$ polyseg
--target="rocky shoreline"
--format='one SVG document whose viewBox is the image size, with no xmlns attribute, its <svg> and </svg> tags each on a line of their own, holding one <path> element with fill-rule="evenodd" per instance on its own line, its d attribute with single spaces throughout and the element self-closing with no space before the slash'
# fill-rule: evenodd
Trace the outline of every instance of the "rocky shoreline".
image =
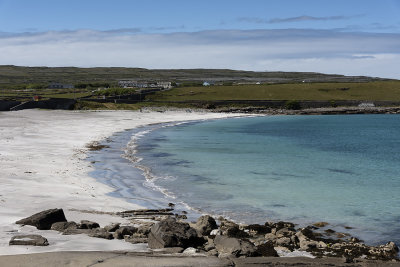
<svg viewBox="0 0 400 267">
<path fill-rule="evenodd" d="M 358 239 L 349 235 L 336 233 L 329 228 L 329 223 L 321 222 L 302 228 L 298 228 L 292 222 L 267 222 L 263 224 L 241 225 L 221 217 L 216 220 L 208 215 L 201 216 L 196 222 L 187 222 L 185 214 L 176 214 L 172 207 L 164 209 L 147 209 L 118 212 L 113 214 L 129 219 L 130 224 L 122 225 L 118 222 L 102 227 L 96 222 L 83 220 L 79 223 L 67 220 L 62 209 L 46 210 L 15 222 L 18 224 L 35 226 L 38 230 L 54 230 L 66 235 L 85 234 L 92 237 L 107 239 L 120 239 L 133 244 L 147 243 L 150 251 L 161 251 L 166 254 L 198 255 L 223 258 L 264 257 L 277 257 L 287 255 L 294 252 L 300 252 L 313 258 L 341 258 L 343 263 L 353 263 L 377 260 L 395 262 L 399 262 L 398 254 L 400 249 L 392 242 L 378 246 L 368 246 Z M 51 246 L 45 236 L 35 235 L 16 235 L 11 238 L 9 245 Z"/>
</svg>

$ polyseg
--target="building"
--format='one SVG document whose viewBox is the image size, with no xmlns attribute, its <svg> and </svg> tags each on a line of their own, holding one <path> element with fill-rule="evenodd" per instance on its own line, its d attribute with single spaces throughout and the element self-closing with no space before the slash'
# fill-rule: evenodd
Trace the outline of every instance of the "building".
<svg viewBox="0 0 400 267">
<path fill-rule="evenodd" d="M 152 88 L 171 89 L 172 87 L 172 83 L 170 82 L 139 82 L 135 80 L 120 80 L 118 83 L 119 87 L 128 88 Z"/>
<path fill-rule="evenodd" d="M 73 89 L 74 87 L 74 85 L 70 84 L 64 84 L 56 82 L 54 82 L 50 84 L 48 88 L 51 89 Z"/>
</svg>

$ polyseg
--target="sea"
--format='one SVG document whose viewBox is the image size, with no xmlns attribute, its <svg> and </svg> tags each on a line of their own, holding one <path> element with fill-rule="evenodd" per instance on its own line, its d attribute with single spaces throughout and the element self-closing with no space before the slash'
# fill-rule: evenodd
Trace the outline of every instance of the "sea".
<svg viewBox="0 0 400 267">
<path fill-rule="evenodd" d="M 288 221 L 304 226 L 317 222 L 328 222 L 331 229 L 356 236 L 372 246 L 390 241 L 400 242 L 400 115 L 376 114 L 372 115 L 348 115 L 262 116 L 161 124 L 153 125 L 117 133 L 104 142 L 110 147 L 93 153 L 88 157 L 95 167 L 92 175 L 101 181 L 114 187 L 113 196 L 121 197 L 149 208 L 166 207 L 168 203 L 175 203 L 177 210 L 187 210 L 190 218 L 203 214 L 220 215 L 242 223 L 264 223 L 268 221 Z"/>
</svg>

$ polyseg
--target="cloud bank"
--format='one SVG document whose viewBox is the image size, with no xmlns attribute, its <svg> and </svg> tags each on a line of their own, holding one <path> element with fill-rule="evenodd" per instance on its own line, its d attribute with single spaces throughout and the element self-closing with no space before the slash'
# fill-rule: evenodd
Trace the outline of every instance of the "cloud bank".
<svg viewBox="0 0 400 267">
<path fill-rule="evenodd" d="M 238 21 L 245 22 L 263 24 L 285 23 L 301 22 L 310 21 L 328 21 L 341 20 L 345 20 L 353 18 L 362 16 L 363 15 L 347 16 L 334 16 L 318 17 L 312 16 L 305 15 L 301 16 L 292 17 L 284 18 L 280 18 L 266 19 L 255 17 L 244 17 L 238 18 Z"/>
<path fill-rule="evenodd" d="M 24 33 L 20 34 L 0 33 L 0 65 L 8 64 L 30 66 L 77 66 L 82 67 L 107 66 L 157 68 L 224 68 L 263 71 L 310 71 L 351 75 L 366 75 L 400 79 L 399 67 L 400 57 L 400 34 L 356 33 L 349 33 L 330 30 L 301 30 L 297 29 L 277 30 L 223 30 L 158 34 L 146 34 L 135 28 L 104 31 L 85 30 L 71 31 L 54 31 L 39 33 Z"/>
</svg>

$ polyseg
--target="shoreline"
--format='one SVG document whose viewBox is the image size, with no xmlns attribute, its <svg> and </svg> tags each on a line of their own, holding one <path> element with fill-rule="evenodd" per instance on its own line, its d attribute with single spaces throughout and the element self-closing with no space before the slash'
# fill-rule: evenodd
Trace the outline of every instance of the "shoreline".
<svg viewBox="0 0 400 267">
<path fill-rule="evenodd" d="M 117 221 L 121 221 L 120 217 L 108 215 L 82 213 L 76 210 L 89 210 L 113 212 L 132 209 L 139 209 L 144 207 L 109 195 L 114 189 L 89 176 L 88 172 L 93 170 L 86 160 L 87 145 L 105 139 L 114 133 L 139 126 L 158 123 L 187 120 L 195 120 L 241 116 L 240 114 L 223 114 L 199 112 L 172 111 L 163 113 L 155 112 L 113 111 L 64 111 L 42 110 L 24 110 L 15 112 L 0 112 L 0 145 L 2 149 L 0 153 L 0 163 L 2 167 L 2 186 L 0 190 L 0 255 L 6 255 L 68 250 L 118 250 L 131 249 L 132 245 L 119 241 L 113 242 L 86 237 L 81 239 L 69 236 L 61 236 L 57 232 L 47 233 L 51 245 L 47 247 L 32 247 L 28 248 L 9 246 L 8 242 L 15 233 L 22 234 L 28 234 L 41 232 L 30 226 L 19 227 L 15 222 L 36 212 L 51 208 L 64 208 L 67 217 L 72 220 L 93 220 L 99 222 L 101 226 Z"/>
<path fill-rule="evenodd" d="M 142 209 L 142 206 L 118 199 L 109 195 L 114 189 L 89 176 L 88 172 L 92 169 L 85 160 L 88 156 L 87 151 L 81 148 L 92 142 L 103 140 L 120 131 L 162 122 L 182 121 L 182 115 L 189 115 L 184 112 L 168 112 L 164 113 L 114 112 L 107 111 L 93 112 L 74 112 L 60 111 L 53 114 L 48 111 L 35 110 L 30 111 L 14 112 L 10 119 L 0 113 L 0 123 L 8 122 L 7 127 L 16 127 L 17 131 L 7 132 L 1 128 L 0 135 L 5 143 L 11 148 L 16 139 L 19 153 L 13 161 L 13 151 L 5 149 L 1 151 L 0 160 L 9 168 L 15 167 L 20 169 L 15 173 L 11 173 L 12 179 L 20 182 L 18 187 L 16 181 L 5 180 L 11 184 L 0 190 L 1 199 L 0 214 L 1 214 L 0 229 L 1 240 L 0 247 L 0 255 L 9 255 L 64 251 L 112 251 L 116 250 L 131 251 L 148 251 L 148 247 L 141 245 L 133 245 L 124 241 L 96 239 L 80 235 L 64 236 L 54 231 L 39 231 L 30 226 L 20 226 L 13 224 L 16 220 L 29 216 L 36 212 L 55 207 L 65 209 L 67 219 L 78 221 L 84 219 L 99 222 L 102 227 L 110 223 L 116 222 L 128 223 L 126 219 L 109 214 L 116 211 Z M 43 234 L 49 239 L 50 247 L 24 247 L 8 246 L 8 240 L 15 233 L 22 234 Z M 190 118 L 183 121 L 189 121 L 243 116 L 242 114 L 190 113 Z M 25 186 L 29 187 L 33 185 L 37 190 L 54 190 L 53 194 L 46 194 L 42 199 L 39 192 L 33 196 L 31 190 L 27 189 L 20 192 L 18 196 L 12 196 L 12 192 L 16 192 L 16 188 Z M 69 162 L 63 166 L 65 172 L 53 167 L 45 172 L 32 166 L 45 168 L 49 164 L 49 160 L 56 164 L 66 160 Z M 125 127 L 126 120 L 137 120 L 135 127 Z M 13 211 L 5 208 L 7 204 L 14 201 L 18 202 Z M 62 120 L 77 119 L 79 123 L 67 125 Z M 27 151 L 26 146 L 33 150 L 38 149 L 38 155 L 33 156 Z M 71 133 L 71 129 L 80 130 L 79 134 L 68 136 L 67 132 Z M 29 210 L 20 206 L 23 202 L 32 204 Z M 29 164 L 17 161 L 26 157 L 30 160 Z M 55 174 L 61 174 L 63 179 L 52 180 Z M 53 135 L 58 132 L 59 139 L 52 143 Z M 52 153 L 51 148 L 59 152 L 60 146 L 64 147 L 60 153 Z M 40 179 L 30 178 L 40 173 Z M 85 212 L 85 209 L 98 212 L 91 213 Z M 82 130 L 87 130 L 92 133 L 82 133 Z M 84 114 L 82 119 L 76 115 Z M 66 177 L 72 174 L 74 179 Z M 11 214 L 11 218 L 3 219 Z M 140 114 L 140 118 L 134 117 Z M 77 191 L 81 189 L 78 193 L 71 191 Z M 6 160 L 7 155 L 10 160 Z"/>
</svg>

